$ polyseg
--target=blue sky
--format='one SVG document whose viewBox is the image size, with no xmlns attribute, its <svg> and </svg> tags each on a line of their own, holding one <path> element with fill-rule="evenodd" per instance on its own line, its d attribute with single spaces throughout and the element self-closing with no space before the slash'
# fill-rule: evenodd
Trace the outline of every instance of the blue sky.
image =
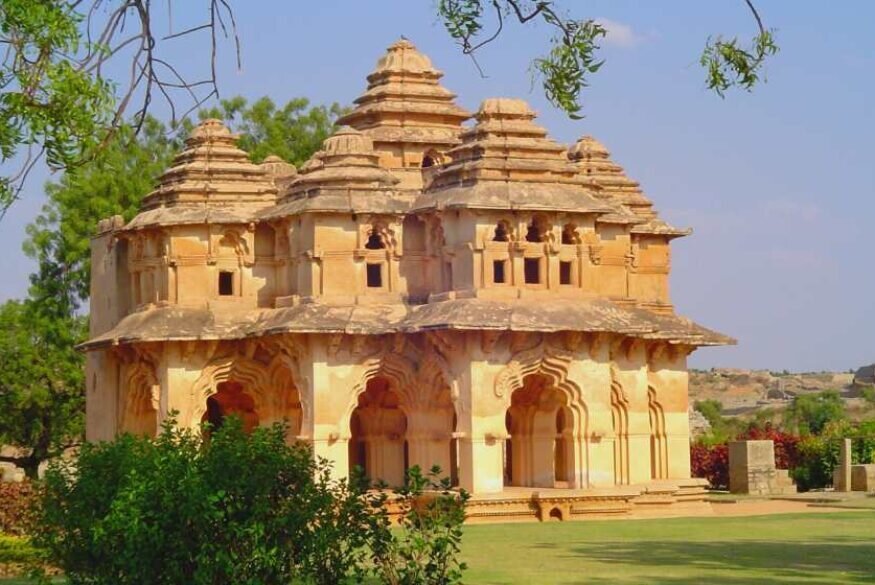
<svg viewBox="0 0 875 585">
<path fill-rule="evenodd" d="M 678 311 L 740 340 L 737 347 L 703 349 L 692 355 L 691 364 L 698 367 L 725 366 L 795 370 L 846 369 L 875 361 L 875 246 L 870 228 L 875 212 L 875 114 L 871 105 L 875 96 L 875 3 L 861 0 L 830 4 L 809 0 L 756 2 L 769 26 L 776 28 L 781 52 L 768 64 L 768 82 L 751 93 L 731 93 L 724 101 L 705 90 L 697 59 L 708 34 L 751 35 L 754 26 L 741 0 L 650 2 L 613 0 L 559 1 L 572 15 L 604 18 L 614 33 L 602 44 L 606 63 L 583 96 L 586 119 L 571 122 L 546 102 L 528 74 L 528 61 L 546 48 L 547 29 L 512 26 L 478 57 L 485 79 L 451 41 L 434 15 L 434 0 L 283 2 L 244 2 L 234 1 L 242 45 L 243 69 L 237 71 L 227 45 L 221 55 L 220 82 L 224 96 L 271 97 L 278 102 L 301 95 L 316 103 L 349 103 L 364 90 L 365 77 L 387 45 L 405 34 L 445 72 L 444 84 L 459 94 L 459 103 L 473 111 L 485 97 L 512 96 L 528 99 L 554 138 L 567 143 L 586 133 L 601 139 L 672 224 L 694 227 L 694 235 L 673 243 L 672 296 Z M 25 295 L 32 264 L 19 250 L 25 227 L 42 205 L 42 183 L 51 177 L 41 171 L 0 224 L 0 300 Z M 182 66 L 194 71 L 206 65 L 205 45 L 191 45 L 171 55 Z M 192 8 L 206 3 L 187 2 L 185 11 L 174 15 L 177 28 L 199 20 Z"/>
</svg>

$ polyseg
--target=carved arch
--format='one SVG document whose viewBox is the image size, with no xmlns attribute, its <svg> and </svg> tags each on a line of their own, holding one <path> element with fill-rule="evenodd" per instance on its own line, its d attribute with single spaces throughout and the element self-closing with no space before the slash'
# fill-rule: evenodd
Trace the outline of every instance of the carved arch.
<svg viewBox="0 0 875 585">
<path fill-rule="evenodd" d="M 124 391 L 122 403 L 120 431 L 153 436 L 157 434 L 160 406 L 160 386 L 152 363 L 142 359 L 126 364 L 123 385 Z"/>
<path fill-rule="evenodd" d="M 303 387 L 299 382 L 297 362 L 290 356 L 281 353 L 274 356 L 267 365 L 248 356 L 237 354 L 230 354 L 213 359 L 202 371 L 200 376 L 192 387 L 190 398 L 192 416 L 188 426 L 194 426 L 198 424 L 206 412 L 207 399 L 217 393 L 218 384 L 229 381 L 235 381 L 243 384 L 244 392 L 252 398 L 258 411 L 262 413 L 287 413 L 294 392 L 301 404 L 303 418 L 300 428 L 308 428 L 308 422 L 312 416 L 312 406 L 306 392 L 302 392 Z"/>
<path fill-rule="evenodd" d="M 648 409 L 650 425 L 650 444 L 651 466 L 651 475 L 652 479 L 668 479 L 668 457 L 664 410 L 657 398 L 657 391 L 652 385 L 648 385 Z"/>
</svg>

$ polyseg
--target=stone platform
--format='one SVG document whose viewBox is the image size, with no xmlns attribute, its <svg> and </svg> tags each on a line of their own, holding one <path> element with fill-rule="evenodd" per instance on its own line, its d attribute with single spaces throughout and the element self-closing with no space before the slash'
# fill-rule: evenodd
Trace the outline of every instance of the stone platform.
<svg viewBox="0 0 875 585">
<path fill-rule="evenodd" d="M 591 519 L 659 517 L 698 515 L 709 515 L 713 513 L 706 489 L 708 484 L 704 479 L 688 479 L 684 480 L 665 480 L 646 484 L 582 490 L 550 488 L 509 487 L 500 493 L 476 495 L 468 502 L 467 523 L 587 520 Z"/>
</svg>

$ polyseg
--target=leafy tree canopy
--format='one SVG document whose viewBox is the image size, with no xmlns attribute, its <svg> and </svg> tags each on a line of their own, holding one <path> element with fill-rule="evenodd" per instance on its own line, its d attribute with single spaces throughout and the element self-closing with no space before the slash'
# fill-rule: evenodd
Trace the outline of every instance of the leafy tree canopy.
<svg viewBox="0 0 875 585">
<path fill-rule="evenodd" d="M 818 435 L 822 433 L 829 423 L 844 420 L 846 416 L 844 404 L 839 392 L 832 390 L 810 394 L 801 394 L 795 397 L 785 412 L 785 424 L 791 428 L 797 429 L 799 433 Z"/>
<path fill-rule="evenodd" d="M 0 364 L 4 364 L 0 371 L 0 445 L 4 444 L 17 448 L 19 453 L 0 457 L 0 461 L 11 462 L 23 468 L 29 477 L 35 477 L 40 463 L 59 454 L 79 441 L 84 427 L 84 356 L 73 347 L 85 339 L 86 323 L 83 317 L 57 315 L 46 311 L 34 301 L 9 301 L 0 306 Z"/>
</svg>

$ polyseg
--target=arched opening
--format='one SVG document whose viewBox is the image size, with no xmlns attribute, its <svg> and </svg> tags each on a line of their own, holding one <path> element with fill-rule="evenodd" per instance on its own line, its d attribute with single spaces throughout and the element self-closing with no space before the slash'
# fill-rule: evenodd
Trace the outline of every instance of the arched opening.
<svg viewBox="0 0 875 585">
<path fill-rule="evenodd" d="M 577 226 L 571 223 L 568 223 L 563 228 L 561 242 L 564 245 L 571 245 L 579 243 L 580 239 L 577 230 Z"/>
<path fill-rule="evenodd" d="M 668 477 L 664 411 L 656 399 L 656 393 L 654 387 L 648 387 L 648 405 L 650 428 L 650 441 L 651 479 L 667 479 Z"/>
<path fill-rule="evenodd" d="M 509 242 L 509 228 L 506 221 L 499 221 L 494 230 L 494 234 L 492 240 L 496 242 Z"/>
<path fill-rule="evenodd" d="M 629 483 L 629 457 L 628 434 L 628 405 L 619 386 L 613 385 L 611 391 L 611 407 L 614 448 L 614 475 L 615 483 L 619 485 L 625 485 Z"/>
<path fill-rule="evenodd" d="M 358 398 L 358 402 L 350 420 L 350 433 L 349 452 L 350 473 L 358 466 L 370 482 L 377 483 L 384 483 L 390 486 L 399 486 L 403 484 L 406 470 L 407 450 L 406 434 L 407 430 L 407 416 L 401 407 L 399 395 L 392 387 L 388 379 L 380 375 L 368 380 L 364 391 Z"/>
<path fill-rule="evenodd" d="M 542 241 L 542 234 L 540 226 L 533 222 L 527 226 L 526 241 L 529 242 L 536 243 Z"/>
<path fill-rule="evenodd" d="M 259 418 L 253 398 L 244 391 L 243 385 L 235 381 L 226 381 L 218 384 L 216 388 L 216 393 L 209 397 L 206 402 L 206 411 L 202 418 L 202 422 L 208 422 L 210 426 L 210 432 L 220 429 L 229 416 L 236 416 L 241 419 L 244 432 L 250 432 L 259 425 Z"/>
<path fill-rule="evenodd" d="M 369 233 L 365 248 L 371 250 L 376 250 L 385 249 L 385 244 L 382 238 L 376 229 L 372 229 Z"/>
<path fill-rule="evenodd" d="M 555 388 L 546 376 L 532 374 L 524 378 L 522 387 L 514 391 L 511 396 L 511 404 L 505 416 L 505 422 L 509 435 L 505 449 L 505 474 L 506 485 L 532 487 L 565 487 L 574 475 L 573 456 L 571 452 L 572 443 L 573 413 L 569 406 L 566 394 Z"/>
<path fill-rule="evenodd" d="M 561 521 L 563 520 L 562 511 L 558 508 L 555 507 L 550 510 L 549 517 L 552 520 Z"/>
</svg>

